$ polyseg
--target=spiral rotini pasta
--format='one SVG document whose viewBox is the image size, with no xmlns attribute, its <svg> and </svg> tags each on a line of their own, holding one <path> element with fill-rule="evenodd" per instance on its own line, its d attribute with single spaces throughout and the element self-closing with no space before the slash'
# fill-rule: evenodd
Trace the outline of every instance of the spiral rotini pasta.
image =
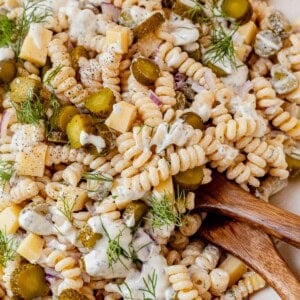
<svg viewBox="0 0 300 300">
<path fill-rule="evenodd" d="M 64 169 L 63 173 L 62 174 L 62 179 L 69 184 L 73 186 L 77 186 L 84 172 L 84 166 L 81 164 L 77 162 L 74 162 Z"/>
</svg>

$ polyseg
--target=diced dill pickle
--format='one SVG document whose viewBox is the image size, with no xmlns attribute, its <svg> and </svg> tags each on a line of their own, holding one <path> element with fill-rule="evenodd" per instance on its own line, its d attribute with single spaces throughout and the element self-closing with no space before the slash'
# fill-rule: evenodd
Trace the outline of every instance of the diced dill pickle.
<svg viewBox="0 0 300 300">
<path fill-rule="evenodd" d="M 270 30 L 264 30 L 259 32 L 256 36 L 254 46 L 255 53 L 259 56 L 266 58 L 271 56 L 273 55 L 281 49 L 283 44 L 281 39 L 277 34 Z"/>
<path fill-rule="evenodd" d="M 280 65 L 274 65 L 271 69 L 271 82 L 274 88 L 278 94 L 286 94 L 291 92 L 297 88 L 299 84 L 297 77 L 290 71 L 284 67 Z"/>
<path fill-rule="evenodd" d="M 75 46 L 77 47 L 73 48 L 70 54 L 72 66 L 75 70 L 78 70 L 79 66 L 78 65 L 79 58 L 82 57 L 88 58 L 88 53 L 86 49 L 82 46 Z"/>
<path fill-rule="evenodd" d="M 99 135 L 105 140 L 106 146 L 103 150 L 101 154 L 105 154 L 111 150 L 115 148 L 116 142 L 115 144 L 116 137 L 114 133 L 110 130 L 108 126 L 107 126 L 103 123 L 98 123 L 100 124 L 96 124 L 96 128 Z"/>
<path fill-rule="evenodd" d="M 152 85 L 159 76 L 160 71 L 159 66 L 149 59 L 139 57 L 132 64 L 131 69 L 132 67 L 132 72 L 136 80 L 143 85 L 147 86 Z"/>
<path fill-rule="evenodd" d="M 193 112 L 186 112 L 188 113 L 184 113 L 181 117 L 186 123 L 190 125 L 195 129 L 199 129 L 203 130 L 204 128 L 204 124 L 202 118 L 197 114 Z"/>
<path fill-rule="evenodd" d="M 186 102 L 186 97 L 184 93 L 180 91 L 176 91 L 176 95 L 175 96 L 176 102 L 175 109 L 178 110 L 183 110 L 185 108 Z"/>
<path fill-rule="evenodd" d="M 119 18 L 119 24 L 132 29 L 133 28 L 138 25 L 134 22 L 134 21 L 131 15 L 130 10 L 131 9 L 126 9 L 122 11 Z"/>
<path fill-rule="evenodd" d="M 127 206 L 124 212 L 123 213 L 123 218 L 125 222 L 125 224 L 129 227 L 133 227 L 139 223 L 139 222 L 146 213 L 147 213 L 148 207 L 143 201 L 134 201 L 127 205 Z"/>
<path fill-rule="evenodd" d="M 175 0 L 162 0 L 162 6 L 163 8 L 167 8 L 171 9 L 173 6 L 175 2 Z"/>
<path fill-rule="evenodd" d="M 297 170 L 300 169 L 300 158 L 299 160 L 291 156 L 286 154 L 286 161 L 288 165 L 288 169 L 289 168 L 293 170 Z"/>
<path fill-rule="evenodd" d="M 195 167 L 195 168 L 187 170 L 188 171 L 181 172 L 174 176 L 173 176 L 175 183 L 176 183 L 181 187 L 188 190 L 195 190 L 200 186 L 202 182 L 204 177 L 203 168 L 201 167 Z"/>
<path fill-rule="evenodd" d="M 229 276 L 229 282 L 228 286 L 230 287 L 238 281 L 247 271 L 247 267 L 242 261 L 235 257 L 231 255 L 227 255 L 229 256 L 222 262 L 218 268 L 220 268 L 223 270 L 228 272 Z"/>
<path fill-rule="evenodd" d="M 17 72 L 16 62 L 13 60 L 3 60 L 5 61 L 0 61 L 0 82 L 4 83 L 8 83 L 12 81 L 15 77 Z"/>
<path fill-rule="evenodd" d="M 76 114 L 80 114 L 79 113 L 78 109 L 75 106 L 71 105 L 67 105 L 60 108 L 56 117 L 55 118 L 55 122 L 57 125 L 57 126 L 61 131 L 66 132 L 66 129 L 67 125 Z"/>
<path fill-rule="evenodd" d="M 79 235 L 78 237 L 84 247 L 91 249 L 92 248 L 95 246 L 96 242 L 102 238 L 102 236 L 100 233 L 96 233 L 92 231 L 91 227 L 88 225 L 86 225 L 80 230 Z"/>
<path fill-rule="evenodd" d="M 191 52 L 189 52 L 189 57 L 193 58 L 195 61 L 200 61 L 201 59 L 202 53 L 201 55 L 201 51 L 199 48 Z"/>
<path fill-rule="evenodd" d="M 227 76 L 228 74 L 227 72 L 220 67 L 215 64 L 212 62 L 208 62 L 206 65 L 219 77 Z"/>
<path fill-rule="evenodd" d="M 104 88 L 99 91 L 93 94 L 88 96 L 85 100 L 85 107 L 91 112 L 101 118 L 107 118 L 112 111 L 113 107 L 113 105 L 115 102 L 115 97 L 112 91 L 108 88 Z"/>
<path fill-rule="evenodd" d="M 58 131 L 53 131 L 47 135 L 47 139 L 49 142 L 60 143 L 64 144 L 68 143 L 68 139 L 65 133 Z"/>
<path fill-rule="evenodd" d="M 45 274 L 43 268 L 38 265 L 34 265 L 29 263 L 27 264 L 23 264 L 18 267 L 14 271 L 11 276 L 10 282 L 12 291 L 14 295 L 23 299 L 33 299 L 38 297 L 42 297 L 47 295 L 49 291 L 49 288 L 45 278 Z"/>
<path fill-rule="evenodd" d="M 268 16 L 267 23 L 269 29 L 270 29 L 283 38 L 287 38 L 288 37 L 288 33 L 292 28 L 292 27 L 290 23 L 286 17 L 285 18 L 284 14 L 277 10 L 273 10 L 271 14 Z"/>
<path fill-rule="evenodd" d="M 176 0 L 174 5 L 172 9 L 174 13 L 184 18 L 187 18 L 195 22 L 196 22 L 198 18 L 202 12 L 201 9 L 201 5 L 197 6 L 197 0 L 193 1 L 194 0 Z M 200 7 L 199 8 L 199 9 L 196 8 Z"/>
<path fill-rule="evenodd" d="M 40 87 L 40 82 L 34 79 L 26 77 L 16 77 L 10 84 L 10 88 L 11 92 L 10 96 L 12 101 L 19 103 L 25 101 L 34 94 L 37 94 Z"/>
<path fill-rule="evenodd" d="M 154 13 L 141 23 L 135 27 L 133 29 L 134 36 L 139 39 L 150 33 L 155 31 L 165 20 L 163 16 L 160 12 L 156 12 Z"/>
<path fill-rule="evenodd" d="M 79 148 L 83 146 L 80 141 L 80 135 L 82 131 L 89 133 L 93 132 L 93 121 L 90 115 L 82 114 L 78 114 L 73 117 L 71 121 L 67 124 L 66 131 L 68 138 L 69 141 L 72 148 Z"/>
<path fill-rule="evenodd" d="M 89 299 L 85 296 L 81 294 L 77 291 L 73 289 L 65 289 L 67 290 L 63 290 L 61 294 L 59 295 L 58 300 L 87 300 Z"/>
<path fill-rule="evenodd" d="M 253 9 L 249 1 L 247 0 L 224 0 L 221 7 L 226 16 L 233 19 L 241 24 L 247 23 L 251 18 L 253 13 Z"/>
</svg>

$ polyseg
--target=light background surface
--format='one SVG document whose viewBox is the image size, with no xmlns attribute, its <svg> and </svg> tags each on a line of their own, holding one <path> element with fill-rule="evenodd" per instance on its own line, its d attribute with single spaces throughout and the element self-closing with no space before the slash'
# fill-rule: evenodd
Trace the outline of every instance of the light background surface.
<svg viewBox="0 0 300 300">
<path fill-rule="evenodd" d="M 276 195 L 271 201 L 274 204 L 280 207 L 288 210 L 300 215 L 300 178 L 291 180 L 288 187 Z M 300 0 L 270 0 L 271 5 L 277 8 L 283 12 L 292 22 L 295 21 L 300 20 Z M 289 265 L 300 278 L 300 250 L 287 244 L 281 241 L 278 245 L 279 250 Z M 280 298 L 270 287 L 259 292 L 252 297 L 251 296 L 251 300 L 280 300 Z"/>
</svg>

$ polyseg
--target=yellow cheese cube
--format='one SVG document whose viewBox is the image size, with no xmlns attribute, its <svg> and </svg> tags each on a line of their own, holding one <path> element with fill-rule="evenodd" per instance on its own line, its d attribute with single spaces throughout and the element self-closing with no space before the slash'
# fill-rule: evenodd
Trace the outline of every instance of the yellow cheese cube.
<svg viewBox="0 0 300 300">
<path fill-rule="evenodd" d="M 136 118 L 137 114 L 137 108 L 133 105 L 129 103 L 122 101 L 118 103 L 117 103 L 113 106 L 113 110 L 112 112 L 105 122 L 106 125 L 111 128 L 122 133 L 129 131 L 132 125 Z"/>
<path fill-rule="evenodd" d="M 300 104 L 300 72 L 295 72 L 294 74 L 297 78 L 299 82 L 299 85 L 297 89 L 290 93 L 285 96 L 285 98 L 291 102 L 298 104 Z"/>
<path fill-rule="evenodd" d="M 87 200 L 87 192 L 84 190 L 78 187 L 70 186 L 63 186 L 59 194 L 58 198 L 57 205 L 60 210 L 64 211 L 65 209 L 73 212 L 77 211 L 82 210 Z"/>
<path fill-rule="evenodd" d="M 245 62 L 252 49 L 252 47 L 248 45 L 243 44 L 243 45 L 236 46 L 235 48 L 235 52 L 236 56 L 240 61 Z"/>
<path fill-rule="evenodd" d="M 22 241 L 17 249 L 17 253 L 26 259 L 31 263 L 35 263 L 40 257 L 41 256 L 44 243 L 44 239 L 39 236 L 32 233 L 31 233 L 23 240 Z"/>
<path fill-rule="evenodd" d="M 4 210 L 0 212 L 0 230 L 1 230 L 7 234 L 13 234 L 18 230 L 19 226 L 18 218 L 21 210 L 20 206 L 14 205 L 4 209 Z"/>
<path fill-rule="evenodd" d="M 250 21 L 249 22 L 239 27 L 237 32 L 241 35 L 243 39 L 245 44 L 252 44 L 253 41 L 258 31 L 258 29 L 254 22 Z"/>
<path fill-rule="evenodd" d="M 168 179 L 162 182 L 157 186 L 153 189 L 153 192 L 162 195 L 166 195 L 171 199 L 175 198 L 174 197 L 174 189 L 172 177 L 171 175 Z"/>
<path fill-rule="evenodd" d="M 52 31 L 48 30 L 49 29 L 44 28 L 42 24 L 34 23 L 30 25 L 29 31 L 23 42 L 20 53 L 20 58 L 28 61 L 34 64 L 39 67 L 46 65 L 47 53 L 47 49 L 48 45 L 51 40 L 52 36 Z"/>
<path fill-rule="evenodd" d="M 120 26 L 114 27 L 116 28 L 111 29 L 106 32 L 106 46 L 113 46 L 116 52 L 122 54 L 126 53 L 128 52 L 129 40 L 130 30 L 131 29 Z"/>
<path fill-rule="evenodd" d="M 16 154 L 16 171 L 18 175 L 23 176 L 32 176 L 41 177 L 44 175 L 45 165 L 45 160 L 47 148 L 48 146 L 44 144 L 41 144 L 27 148 L 25 153 L 21 151 Z"/>
</svg>

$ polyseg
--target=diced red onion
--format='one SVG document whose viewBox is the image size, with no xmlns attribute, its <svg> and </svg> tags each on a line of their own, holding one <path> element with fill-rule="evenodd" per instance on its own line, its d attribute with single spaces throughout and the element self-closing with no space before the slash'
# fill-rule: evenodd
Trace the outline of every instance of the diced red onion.
<svg viewBox="0 0 300 300">
<path fill-rule="evenodd" d="M 119 18 L 121 13 L 121 9 L 117 7 L 110 3 L 102 2 L 101 5 L 102 13 L 106 16 L 107 16 L 111 17 L 114 22 L 117 22 Z"/>
<path fill-rule="evenodd" d="M 6 137 L 7 135 L 7 131 L 10 119 L 12 115 L 12 111 L 10 110 L 4 110 L 3 114 L 2 115 L 0 129 L 0 136 L 2 139 Z"/>
<path fill-rule="evenodd" d="M 149 97 L 153 103 L 154 102 L 157 106 L 158 104 L 158 106 L 162 104 L 161 100 L 160 100 L 156 94 L 154 92 L 150 91 Z"/>
<path fill-rule="evenodd" d="M 175 82 L 178 82 L 185 81 L 187 77 L 185 76 L 187 75 L 178 72 L 178 73 L 175 74 L 174 78 Z"/>
<path fill-rule="evenodd" d="M 204 72 L 204 78 L 208 86 L 210 91 L 215 91 L 216 89 L 215 79 L 214 76 L 213 72 L 209 69 Z"/>
<path fill-rule="evenodd" d="M 45 272 L 46 278 L 50 283 L 50 280 L 53 280 L 58 278 L 62 278 L 62 275 L 58 272 L 51 268 L 47 267 L 45 267 Z"/>
</svg>

